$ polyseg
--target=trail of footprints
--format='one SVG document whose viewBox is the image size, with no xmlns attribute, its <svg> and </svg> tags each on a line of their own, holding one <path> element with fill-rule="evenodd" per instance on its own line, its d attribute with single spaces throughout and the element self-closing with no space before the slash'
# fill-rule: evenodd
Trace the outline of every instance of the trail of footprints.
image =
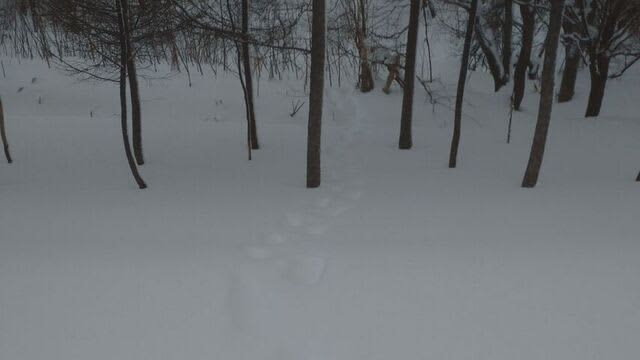
<svg viewBox="0 0 640 360">
<path fill-rule="evenodd" d="M 297 285 L 311 285 L 320 281 L 324 274 L 326 266 L 326 259 L 322 256 L 311 254 L 290 253 L 285 245 L 294 241 L 312 241 L 321 237 L 330 229 L 330 223 L 354 207 L 363 195 L 362 186 L 362 180 L 358 178 L 357 165 L 358 160 L 346 155 L 353 152 L 348 150 L 353 143 L 355 136 L 361 133 L 360 126 L 361 115 L 359 107 L 350 99 L 345 105 L 340 98 L 336 107 L 339 110 L 350 109 L 353 113 L 345 117 L 345 128 L 341 133 L 339 142 L 341 149 L 328 152 L 328 156 L 332 157 L 341 173 L 336 172 L 328 174 L 326 185 L 321 189 L 323 193 L 304 209 L 299 212 L 290 212 L 285 214 L 273 233 L 267 235 L 260 244 L 246 246 L 244 250 L 247 256 L 257 261 L 264 261 L 275 262 L 283 278 Z"/>
<path fill-rule="evenodd" d="M 312 241 L 324 235 L 330 228 L 330 222 L 355 206 L 354 202 L 362 196 L 362 190 L 345 191 L 342 186 L 330 186 L 330 193 L 318 198 L 303 212 L 292 212 L 286 213 L 277 228 L 282 231 L 276 231 L 265 237 L 261 243 L 243 247 L 246 255 L 252 259 L 260 261 L 275 261 L 282 276 L 293 283 L 301 285 L 311 285 L 320 281 L 325 271 L 326 261 L 322 256 L 303 254 L 292 254 L 287 251 L 283 251 L 284 246 L 293 241 Z"/>
</svg>

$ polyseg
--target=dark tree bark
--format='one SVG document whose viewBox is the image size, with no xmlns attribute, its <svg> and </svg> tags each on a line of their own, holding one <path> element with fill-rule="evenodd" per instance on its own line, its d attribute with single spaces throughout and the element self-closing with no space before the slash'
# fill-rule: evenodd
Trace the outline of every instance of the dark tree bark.
<svg viewBox="0 0 640 360">
<path fill-rule="evenodd" d="M 250 142 L 251 149 L 257 150 L 259 147 L 257 132 L 256 118 L 254 104 L 254 99 L 252 75 L 251 67 L 250 52 L 248 40 L 249 24 L 249 0 L 242 0 L 242 33 L 245 41 L 242 44 L 242 54 L 244 71 L 246 94 L 246 101 L 248 121 L 248 138 Z"/>
<path fill-rule="evenodd" d="M 494 89 L 497 93 L 503 86 L 507 84 L 508 80 L 505 75 L 505 71 L 502 67 L 501 60 L 490 44 L 489 40 L 485 38 L 483 29 L 480 21 L 476 21 L 476 37 L 483 53 L 494 81 Z"/>
<path fill-rule="evenodd" d="M 134 155 L 136 161 L 138 165 L 144 165 L 144 161 L 142 139 L 142 126 L 141 122 L 142 118 L 141 109 L 141 105 L 135 60 L 130 55 L 127 66 L 129 83 L 131 94 L 132 118 L 132 139 Z"/>
<path fill-rule="evenodd" d="M 320 186 L 321 180 L 321 136 L 324 83 L 325 51 L 325 35 L 326 24 L 325 15 L 326 7 L 325 0 L 313 0 L 312 5 L 312 30 L 310 84 L 309 107 L 308 135 L 307 154 L 307 188 L 316 188 Z"/>
<path fill-rule="evenodd" d="M 116 0 L 116 6 L 118 13 L 118 24 L 120 39 L 120 50 L 121 54 L 120 71 L 120 78 L 119 82 L 120 88 L 121 120 L 121 124 L 125 153 L 130 169 L 135 180 L 140 189 L 145 189 L 147 186 L 138 171 L 134 156 L 131 149 L 131 145 L 129 140 L 127 118 L 127 97 L 126 93 L 127 79 L 127 67 L 130 54 L 127 39 L 130 35 L 127 31 L 128 27 L 126 25 L 127 21 L 125 9 L 127 5 L 125 0 Z"/>
<path fill-rule="evenodd" d="M 413 103 L 415 80 L 415 71 L 416 63 L 417 43 L 420 9 L 421 0 L 411 0 L 410 7 L 410 16 L 408 30 L 408 40 L 407 40 L 404 88 L 401 119 L 401 128 L 399 142 L 399 149 L 412 149 L 412 123 Z"/>
<path fill-rule="evenodd" d="M 514 75 L 513 106 L 514 110 L 520 110 L 521 105 L 523 100 L 526 86 L 527 70 L 531 63 L 531 57 L 533 45 L 535 29 L 535 14 L 533 6 L 529 4 L 520 4 L 520 11 L 523 23 L 522 34 L 522 43 L 518 60 L 515 68 Z"/>
<path fill-rule="evenodd" d="M 588 104 L 587 106 L 586 117 L 595 117 L 599 116 L 604 98 L 609 72 L 610 59 L 604 55 L 600 55 L 596 60 L 591 60 L 590 68 L 591 86 Z"/>
<path fill-rule="evenodd" d="M 129 82 L 132 111 L 132 140 L 134 156 L 138 165 L 143 165 L 144 163 L 142 136 L 142 120 L 140 94 L 139 89 L 134 49 L 133 49 L 130 36 L 131 30 L 128 0 L 121 0 L 122 8 L 122 13 L 125 19 L 124 26 L 128 51 L 127 58 L 127 69 Z"/>
<path fill-rule="evenodd" d="M 556 61 L 564 8 L 564 0 L 550 0 L 551 6 L 551 13 L 549 23 L 549 28 L 545 44 L 545 56 L 542 77 L 542 83 L 541 96 L 536 127 L 529 160 L 522 184 L 523 188 L 532 188 L 536 186 L 543 160 L 552 111 L 554 94 L 555 76 Z"/>
<path fill-rule="evenodd" d="M 638 182 L 640 182 L 640 172 L 639 172 L 637 177 L 636 180 Z"/>
<path fill-rule="evenodd" d="M 581 58 L 580 56 L 579 47 L 575 39 L 570 36 L 565 36 L 565 64 L 559 92 L 558 93 L 558 102 L 562 103 L 571 101 L 574 98 L 576 81 Z M 575 19 L 565 17 L 563 24 L 564 33 L 567 35 L 573 35 L 578 31 L 577 26 L 573 23 Z"/>
<path fill-rule="evenodd" d="M 8 163 L 11 164 L 13 161 L 10 154 L 9 148 L 9 144 L 7 138 L 5 126 L 5 122 L 3 104 L 1 98 L 0 101 L 0 137 L 2 141 L 3 145 L 4 151 L 5 156 Z"/>
<path fill-rule="evenodd" d="M 451 145 L 449 164 L 449 168 L 455 168 L 457 164 L 457 157 L 461 132 L 461 128 L 462 108 L 469 62 L 470 52 L 477 13 L 478 0 L 472 0 L 471 5 L 466 33 L 458 83 L 455 108 L 454 129 Z"/>
<path fill-rule="evenodd" d="M 558 102 L 563 103 L 571 101 L 575 94 L 575 89 L 580 60 L 580 55 L 577 48 L 573 45 L 567 45 L 565 49 L 566 55 L 565 65 L 558 95 Z"/>
<path fill-rule="evenodd" d="M 504 74 L 507 81 L 510 77 L 511 71 L 512 49 L 513 25 L 513 0 L 504 0 L 504 16 L 502 40 L 503 44 L 502 63 L 503 61 Z"/>
<path fill-rule="evenodd" d="M 373 90 L 375 85 L 371 68 L 371 64 L 369 58 L 369 45 L 367 42 L 368 31 L 367 26 L 366 0 L 358 0 L 352 10 L 354 14 L 355 40 L 356 46 L 359 54 L 360 64 L 360 70 L 358 86 L 362 93 L 367 93 Z"/>
</svg>

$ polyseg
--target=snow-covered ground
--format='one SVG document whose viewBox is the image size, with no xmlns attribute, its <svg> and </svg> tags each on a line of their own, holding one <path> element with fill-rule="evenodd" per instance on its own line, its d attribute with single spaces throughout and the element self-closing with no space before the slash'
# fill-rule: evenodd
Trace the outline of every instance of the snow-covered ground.
<svg viewBox="0 0 640 360">
<path fill-rule="evenodd" d="M 540 185 L 531 191 L 519 188 L 533 132 L 538 97 L 529 89 L 523 113 L 515 113 L 513 143 L 505 144 L 509 90 L 493 95 L 487 74 L 473 73 L 468 89 L 459 170 L 446 168 L 453 115 L 447 104 L 431 109 L 421 88 L 416 95 L 414 150 L 396 150 L 401 98 L 398 89 L 389 97 L 378 90 L 362 96 L 349 85 L 326 90 L 322 188 L 305 190 L 306 107 L 292 119 L 291 98 L 304 95 L 301 81 L 260 81 L 257 109 L 262 148 L 246 161 L 242 96 L 233 76 L 196 76 L 190 89 L 183 75 L 142 82 L 146 164 L 140 170 L 151 188 L 137 191 L 128 171 L 121 144 L 116 86 L 76 81 L 43 65 L 4 58 L 7 75 L 0 83 L 15 164 L 0 163 L 0 359 L 5 360 L 237 360 L 340 360 L 441 359 L 540 360 L 634 359 L 640 351 L 640 186 L 633 181 L 640 165 L 640 120 L 637 116 L 640 70 L 610 84 L 602 118 L 584 120 L 587 78 L 581 79 L 576 102 L 556 106 Z M 437 75 L 445 85 L 444 95 L 453 95 L 458 60 L 443 53 L 436 61 Z"/>
</svg>

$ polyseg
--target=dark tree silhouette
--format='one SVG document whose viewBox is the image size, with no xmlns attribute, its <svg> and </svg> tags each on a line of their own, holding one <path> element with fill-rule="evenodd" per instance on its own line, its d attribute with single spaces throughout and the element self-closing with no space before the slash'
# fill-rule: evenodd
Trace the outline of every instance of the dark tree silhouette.
<svg viewBox="0 0 640 360">
<path fill-rule="evenodd" d="M 13 161 L 10 154 L 6 131 L 5 126 L 5 122 L 3 104 L 1 98 L 0 100 L 0 137 L 2 141 L 4 150 L 4 152 L 7 162 L 11 164 Z"/>
<path fill-rule="evenodd" d="M 580 31 L 581 36 L 585 38 L 585 45 L 591 81 L 591 86 L 586 113 L 586 117 L 595 117 L 599 115 L 603 102 L 607 82 L 609 78 L 621 76 L 630 66 L 640 59 L 640 43 L 638 39 L 638 29 L 640 22 L 640 0 L 592 0 L 587 3 L 583 1 L 576 1 L 578 14 L 582 27 Z M 612 60 L 617 57 L 624 57 L 626 65 L 620 70 L 610 74 Z"/>
<path fill-rule="evenodd" d="M 531 63 L 531 57 L 533 45 L 535 29 L 535 14 L 533 0 L 528 3 L 522 3 L 519 5 L 523 23 L 522 26 L 522 36 L 520 53 L 514 72 L 513 109 L 519 111 L 524 97 L 526 85 L 527 71 Z"/>
<path fill-rule="evenodd" d="M 504 17 L 502 35 L 503 48 L 502 51 L 502 59 L 504 71 L 506 79 L 510 78 L 511 71 L 512 49 L 513 25 L 513 0 L 504 0 Z"/>
<path fill-rule="evenodd" d="M 401 118 L 401 126 L 399 144 L 400 149 L 412 149 L 412 126 L 413 104 L 415 77 L 418 29 L 420 12 L 420 0 L 411 0 L 410 7 L 410 16 L 408 30 L 408 36 L 406 52 L 406 59 L 404 85 L 404 89 Z"/>
<path fill-rule="evenodd" d="M 564 4 L 565 0 L 550 0 L 551 12 L 549 23 L 549 28 L 545 44 L 545 56 L 543 68 L 541 96 L 536 127 L 528 164 L 521 187 L 530 188 L 536 187 L 544 155 L 553 106 L 556 64 L 556 60 L 564 10 Z"/>
<path fill-rule="evenodd" d="M 581 58 L 579 41 L 580 37 L 578 23 L 582 20 L 578 18 L 575 5 L 572 6 L 567 6 L 563 22 L 565 57 L 564 68 L 558 96 L 558 102 L 562 103 L 571 101 L 575 93 L 575 87 Z M 578 4 L 583 0 L 577 0 Z"/>
<path fill-rule="evenodd" d="M 312 29 L 311 52 L 310 86 L 309 105 L 308 135 L 307 156 L 307 188 L 316 188 L 320 186 L 321 182 L 321 141 L 322 115 L 324 84 L 325 51 L 326 31 L 326 22 L 325 17 L 326 7 L 325 0 L 313 0 L 312 5 Z"/>
<path fill-rule="evenodd" d="M 248 136 L 251 148 L 255 150 L 259 149 L 259 145 L 257 133 L 256 117 L 254 105 L 254 98 L 253 83 L 249 45 L 249 19 L 250 15 L 249 8 L 249 0 L 242 0 L 242 19 L 241 30 L 245 40 L 242 44 L 242 56 L 244 71 L 246 95 L 246 103 L 248 115 Z"/>
<path fill-rule="evenodd" d="M 451 146 L 449 162 L 449 168 L 455 168 L 457 164 L 457 157 L 461 133 L 461 127 L 462 109 L 467 75 L 469 64 L 469 60 L 476 18 L 477 14 L 478 0 L 472 0 L 466 32 L 458 83 L 455 107 L 454 128 Z"/>
<path fill-rule="evenodd" d="M 145 189 L 147 186 L 138 171 L 131 149 L 127 127 L 127 96 L 126 92 L 127 80 L 127 69 L 130 56 L 128 42 L 127 38 L 131 35 L 128 32 L 126 12 L 127 3 L 126 0 L 116 0 L 116 7 L 118 23 L 118 27 L 120 40 L 120 76 L 119 80 L 121 113 L 121 126 L 126 157 L 133 176 L 140 189 Z"/>
</svg>

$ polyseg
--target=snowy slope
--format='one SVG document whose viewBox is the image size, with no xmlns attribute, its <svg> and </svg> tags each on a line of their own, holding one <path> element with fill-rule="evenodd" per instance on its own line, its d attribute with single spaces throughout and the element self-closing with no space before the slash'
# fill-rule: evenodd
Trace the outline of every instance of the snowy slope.
<svg viewBox="0 0 640 360">
<path fill-rule="evenodd" d="M 118 122 L 117 89 L 112 85 L 78 82 L 40 64 L 4 59 L 8 78 L 0 80 L 15 165 L 0 164 L 0 360 L 248 359 L 255 360 L 510 359 L 633 359 L 640 351 L 640 225 L 637 210 L 640 188 L 633 180 L 640 164 L 640 121 L 636 114 L 640 70 L 611 84 L 601 119 L 582 119 L 587 79 L 581 83 L 576 102 L 556 107 L 540 186 L 532 191 L 519 188 L 528 154 L 535 119 L 536 95 L 528 92 L 524 112 L 515 114 L 513 144 L 505 145 L 508 90 L 494 95 L 487 74 L 473 73 L 467 93 L 459 170 L 445 168 L 453 115 L 447 106 L 430 107 L 422 90 L 417 93 L 414 150 L 396 151 L 401 97 L 397 88 L 393 94 L 359 94 L 348 85 L 327 90 L 324 135 L 324 184 L 319 190 L 304 190 L 306 107 L 294 118 L 289 117 L 291 97 L 304 95 L 302 82 L 261 80 L 257 106 L 262 148 L 246 161 L 242 97 L 236 80 L 230 76 L 195 77 L 191 89 L 182 75 L 146 82 L 142 88 L 146 165 L 140 170 L 151 188 L 136 191 L 124 160 Z M 457 63 L 442 50 L 435 66 L 449 96 L 453 93 Z"/>
</svg>

